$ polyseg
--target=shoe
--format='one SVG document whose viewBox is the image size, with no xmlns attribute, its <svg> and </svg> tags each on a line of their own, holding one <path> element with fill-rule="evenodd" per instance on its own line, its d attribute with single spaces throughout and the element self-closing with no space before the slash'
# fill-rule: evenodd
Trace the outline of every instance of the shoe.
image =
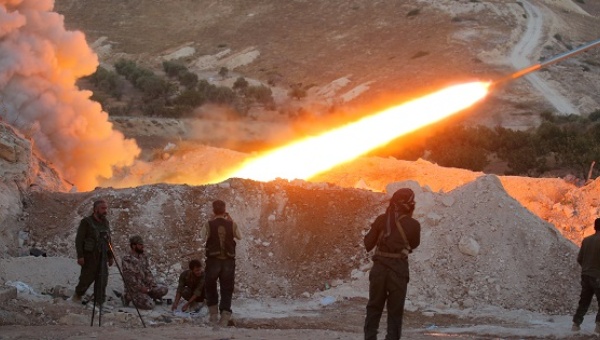
<svg viewBox="0 0 600 340">
<path fill-rule="evenodd" d="M 217 323 L 218 321 L 219 316 L 218 315 L 218 305 L 208 306 L 209 312 L 209 322 L 212 323 Z"/>
<path fill-rule="evenodd" d="M 595 333 L 600 333 L 600 322 L 596 322 L 595 331 Z"/>
<path fill-rule="evenodd" d="M 77 294 L 78 293 L 74 293 L 68 300 L 69 301 L 78 304 L 82 304 L 82 296 Z"/>
<path fill-rule="evenodd" d="M 219 322 L 219 326 L 222 327 L 227 327 L 231 318 L 232 313 L 227 311 L 223 311 L 221 314 L 221 316 Z"/>
<path fill-rule="evenodd" d="M 571 330 L 571 331 L 576 332 L 580 331 L 580 325 L 579 325 L 575 323 L 573 323 Z M 598 329 L 598 326 L 597 327 Z"/>
</svg>

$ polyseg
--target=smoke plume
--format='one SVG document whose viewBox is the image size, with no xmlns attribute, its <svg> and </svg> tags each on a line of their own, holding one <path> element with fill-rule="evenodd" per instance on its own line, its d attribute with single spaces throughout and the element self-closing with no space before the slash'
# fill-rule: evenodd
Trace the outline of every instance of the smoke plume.
<svg viewBox="0 0 600 340">
<path fill-rule="evenodd" d="M 79 189 L 88 190 L 96 186 L 99 178 L 111 178 L 114 168 L 131 165 L 140 151 L 135 141 L 124 138 L 123 134 L 115 130 L 99 104 L 90 100 L 91 92 L 79 89 L 75 84 L 76 79 L 94 73 L 98 65 L 97 57 L 87 44 L 83 33 L 65 30 L 63 16 L 53 11 L 54 0 L 0 0 L 0 115 L 5 121 L 14 126 L 33 139 L 36 148 L 45 159 L 52 163 L 65 179 L 75 184 Z"/>
</svg>

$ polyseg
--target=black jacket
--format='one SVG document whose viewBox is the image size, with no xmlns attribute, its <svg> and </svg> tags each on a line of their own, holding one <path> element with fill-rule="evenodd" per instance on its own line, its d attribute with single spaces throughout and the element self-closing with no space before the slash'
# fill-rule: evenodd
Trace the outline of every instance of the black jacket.
<svg viewBox="0 0 600 340">
<path fill-rule="evenodd" d="M 370 229 L 364 238 L 364 244 L 367 251 L 370 251 L 377 246 L 377 250 L 388 253 L 400 253 L 405 247 L 405 243 L 392 217 L 389 230 L 389 235 L 387 235 L 386 226 L 387 226 L 388 214 L 386 213 L 378 216 L 372 224 Z M 400 221 L 411 250 L 417 248 L 420 244 L 420 235 L 421 227 L 418 221 L 409 216 L 403 216 Z M 408 277 L 408 263 L 407 259 L 386 257 L 375 254 L 373 258 L 374 263 L 383 265 L 395 271 L 400 275 Z"/>
</svg>

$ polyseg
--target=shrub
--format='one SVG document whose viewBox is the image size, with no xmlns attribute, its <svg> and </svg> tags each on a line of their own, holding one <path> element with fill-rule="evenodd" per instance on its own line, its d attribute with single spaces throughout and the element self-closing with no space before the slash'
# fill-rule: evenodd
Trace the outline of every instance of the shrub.
<svg viewBox="0 0 600 340">
<path fill-rule="evenodd" d="M 163 69 L 168 76 L 170 77 L 174 77 L 178 76 L 181 72 L 188 72 L 187 67 L 180 62 L 172 61 L 165 61 L 161 64 L 163 65 Z"/>
<path fill-rule="evenodd" d="M 233 85 L 233 89 L 236 90 L 240 90 L 244 91 L 249 85 L 248 81 L 243 77 L 238 77 L 234 83 Z"/>
<path fill-rule="evenodd" d="M 96 72 L 88 77 L 89 81 L 93 84 L 98 88 L 107 93 L 111 96 L 115 98 L 120 99 L 122 95 L 124 86 L 123 80 L 119 76 L 117 73 L 108 70 L 101 66 L 97 68 Z"/>
<path fill-rule="evenodd" d="M 409 17 L 415 16 L 419 14 L 420 13 L 420 9 L 413 9 L 408 12 L 406 16 Z"/>
<path fill-rule="evenodd" d="M 228 75 L 229 71 L 227 67 L 221 67 L 218 72 L 219 76 L 222 76 L 220 77 L 224 78 Z"/>
<path fill-rule="evenodd" d="M 180 83 L 184 86 L 189 89 L 193 88 L 197 85 L 199 80 L 198 76 L 194 73 L 190 72 L 186 70 L 186 71 L 181 72 L 178 76 Z"/>
<path fill-rule="evenodd" d="M 244 92 L 247 98 L 253 99 L 255 101 L 264 105 L 269 105 L 274 103 L 272 95 L 272 91 L 270 88 L 263 85 L 258 86 L 248 86 Z"/>
<path fill-rule="evenodd" d="M 597 109 L 589 114 L 588 119 L 592 122 L 598 122 L 596 121 L 600 120 L 600 109 Z"/>
</svg>

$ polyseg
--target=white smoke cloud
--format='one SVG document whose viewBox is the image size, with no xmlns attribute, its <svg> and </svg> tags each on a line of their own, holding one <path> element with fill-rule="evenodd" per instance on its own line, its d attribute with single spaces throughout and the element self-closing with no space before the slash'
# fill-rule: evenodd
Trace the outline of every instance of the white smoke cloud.
<svg viewBox="0 0 600 340">
<path fill-rule="evenodd" d="M 122 133 L 113 129 L 108 117 L 99 104 L 89 99 L 92 92 L 78 89 L 75 83 L 78 78 L 94 73 L 98 65 L 98 58 L 88 45 L 82 32 L 65 30 L 63 16 L 53 11 L 54 0 L 0 0 L 0 102 L 0 117 L 31 137 L 40 153 L 55 166 L 65 179 L 75 184 L 79 189 L 86 190 L 94 188 L 100 178 L 111 178 L 114 167 L 130 166 L 140 152 L 134 140 L 125 139 Z"/>
</svg>

